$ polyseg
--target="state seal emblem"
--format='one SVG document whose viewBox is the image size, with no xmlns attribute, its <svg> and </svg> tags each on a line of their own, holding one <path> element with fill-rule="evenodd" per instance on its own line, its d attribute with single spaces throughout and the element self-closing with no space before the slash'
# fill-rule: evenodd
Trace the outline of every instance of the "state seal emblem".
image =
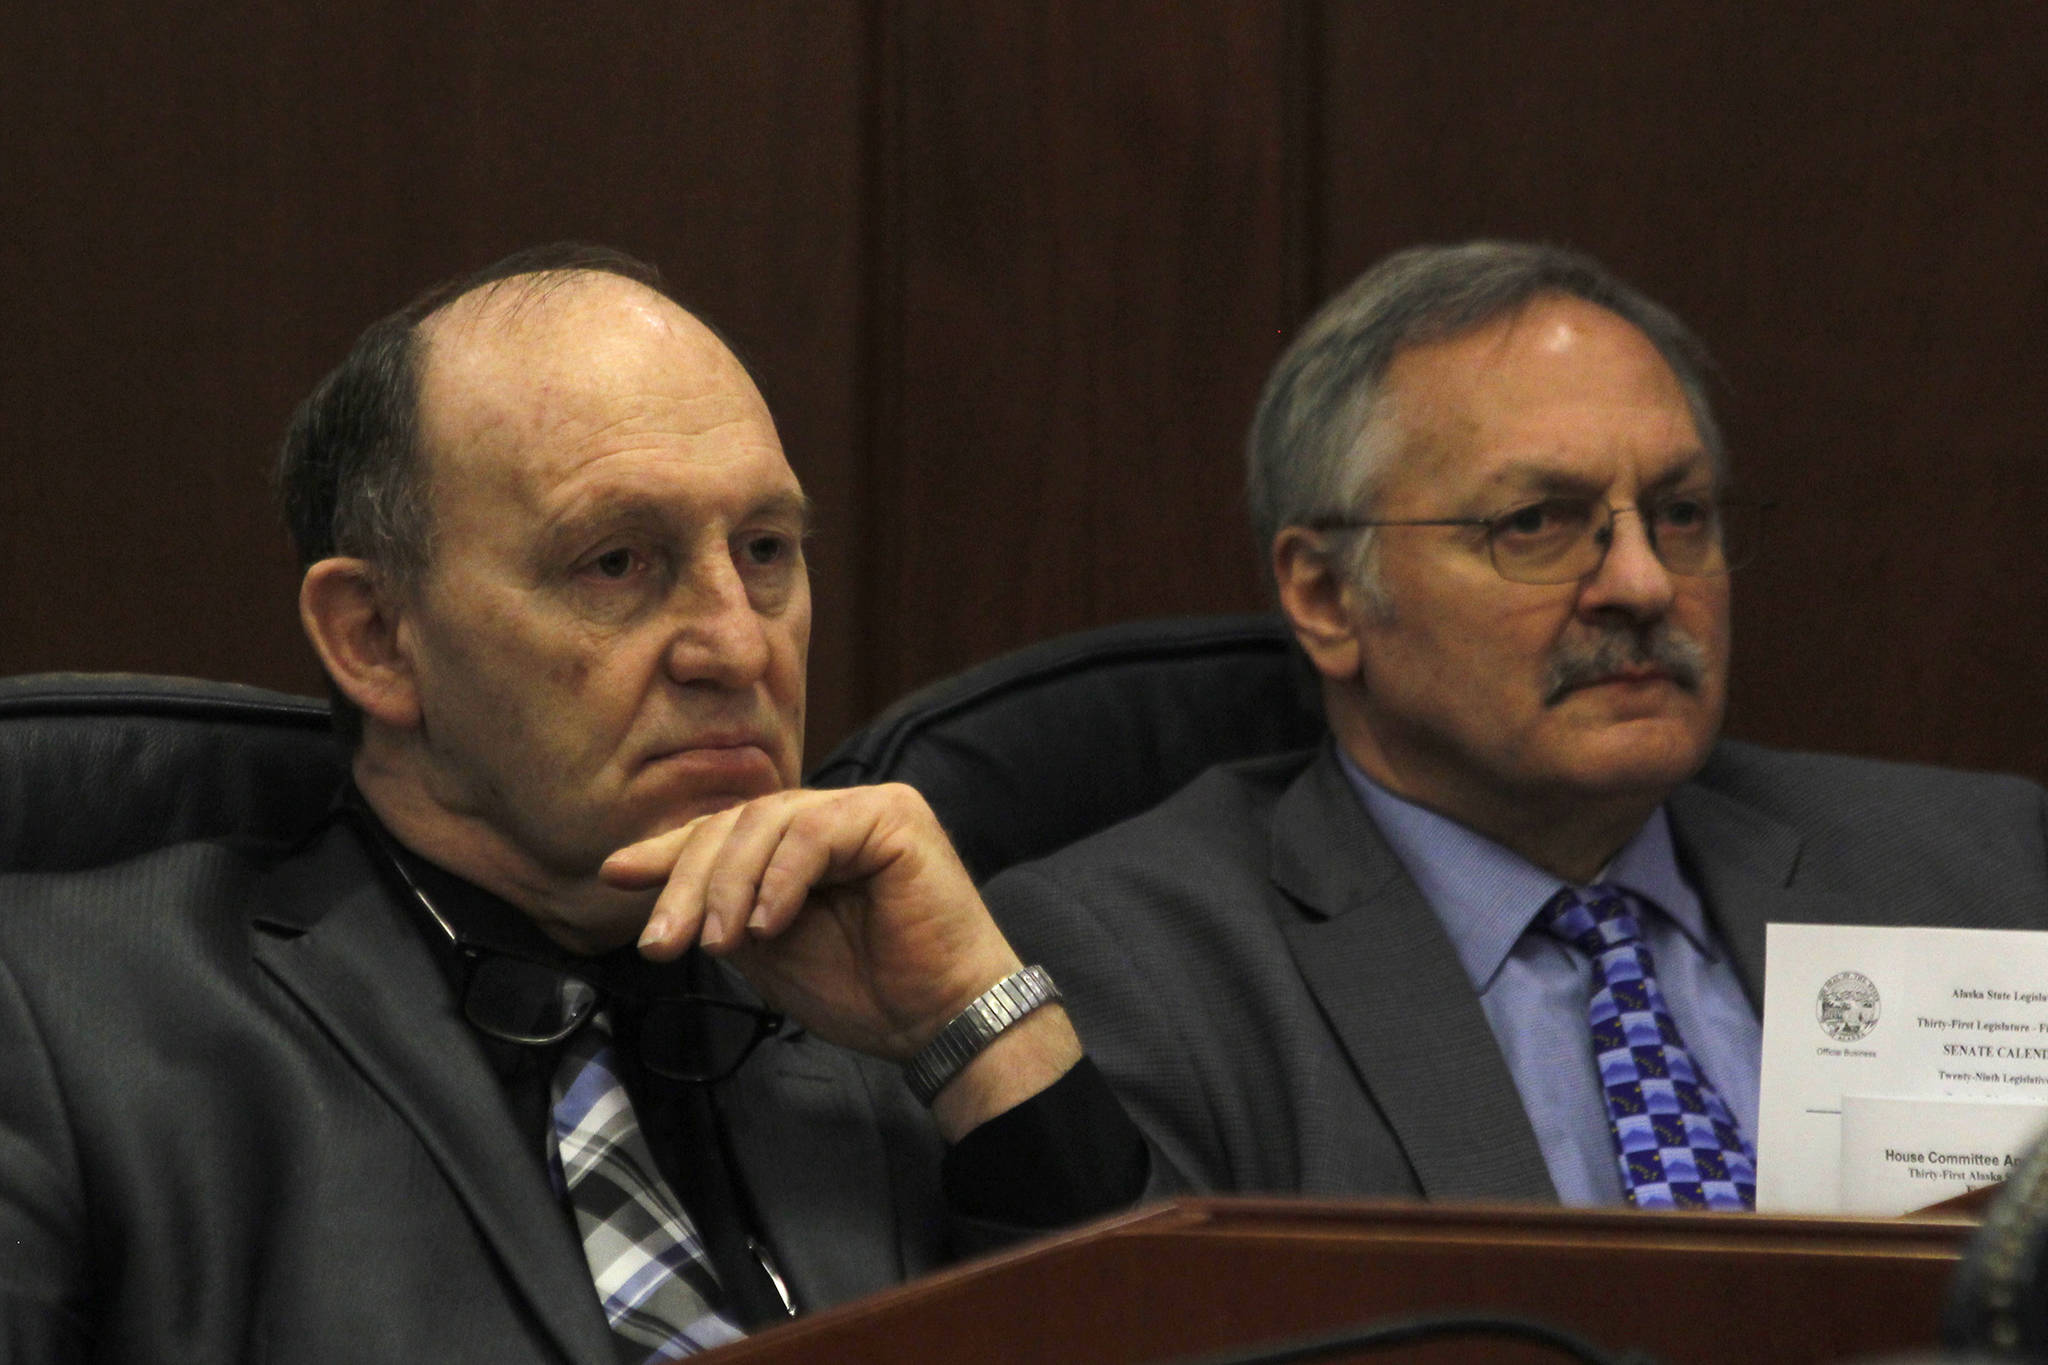
<svg viewBox="0 0 2048 1365">
<path fill-rule="evenodd" d="M 1818 1021 L 1829 1037 L 1838 1041 L 1851 1042 L 1864 1038 L 1876 1028 L 1880 1014 L 1880 998 L 1876 985 L 1867 977 L 1855 971 L 1844 971 L 1831 976 L 1821 987 L 1818 997 Z"/>
</svg>

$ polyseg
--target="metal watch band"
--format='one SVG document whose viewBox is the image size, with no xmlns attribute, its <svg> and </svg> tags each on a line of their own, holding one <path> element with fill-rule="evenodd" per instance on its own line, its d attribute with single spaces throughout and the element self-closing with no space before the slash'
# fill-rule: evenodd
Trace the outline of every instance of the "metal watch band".
<svg viewBox="0 0 2048 1365">
<path fill-rule="evenodd" d="M 1062 999 L 1061 993 L 1044 967 L 1034 964 L 1009 975 L 978 997 L 955 1017 L 904 1067 L 906 1082 L 919 1102 L 929 1107 L 938 1092 L 995 1039 L 1037 1008 Z"/>
</svg>

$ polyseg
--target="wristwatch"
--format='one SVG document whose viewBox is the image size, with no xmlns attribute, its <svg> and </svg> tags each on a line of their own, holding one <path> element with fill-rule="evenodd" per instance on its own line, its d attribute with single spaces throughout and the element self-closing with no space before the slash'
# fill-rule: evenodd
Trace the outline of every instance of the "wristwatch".
<svg viewBox="0 0 2048 1365">
<path fill-rule="evenodd" d="M 904 1066 L 905 1080 L 920 1103 L 929 1106 L 939 1091 L 995 1039 L 1039 1007 L 1063 999 L 1046 968 L 1034 964 L 1009 975 L 971 1002 Z"/>
</svg>

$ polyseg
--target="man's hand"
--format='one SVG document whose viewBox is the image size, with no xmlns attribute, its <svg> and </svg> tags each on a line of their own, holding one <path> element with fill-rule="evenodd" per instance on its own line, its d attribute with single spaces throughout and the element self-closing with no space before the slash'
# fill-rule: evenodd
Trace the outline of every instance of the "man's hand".
<svg viewBox="0 0 2048 1365">
<path fill-rule="evenodd" d="M 998 930 L 932 812 L 913 788 L 890 785 L 832 790 L 790 790 L 758 798 L 618 851 L 603 865 L 602 879 L 625 890 L 664 885 L 639 944 L 644 955 L 661 961 L 677 956 L 694 944 L 732 961 L 769 1003 L 827 1040 L 898 1062 L 907 1061 L 978 995 L 1023 965 Z M 1047 1006 L 1005 1033 L 941 1092 L 933 1110 L 949 1139 L 1050 1084 L 1080 1057 L 1079 1043 L 1058 1006 Z"/>
</svg>

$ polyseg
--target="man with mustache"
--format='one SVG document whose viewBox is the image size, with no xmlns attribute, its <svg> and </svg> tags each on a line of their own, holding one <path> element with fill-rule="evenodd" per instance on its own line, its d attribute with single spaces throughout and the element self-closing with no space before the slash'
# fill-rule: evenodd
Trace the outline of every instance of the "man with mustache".
<svg viewBox="0 0 2048 1365">
<path fill-rule="evenodd" d="M 798 790 L 810 605 L 804 551 L 809 509 L 758 391 L 732 352 L 638 261 L 574 245 L 526 253 L 439 288 L 371 327 L 299 410 L 286 440 L 279 478 L 303 562 L 300 617 L 334 687 L 337 725 L 353 745 L 353 785 L 296 848 L 192 842 L 107 870 L 0 880 L 0 1357 L 10 1360 L 667 1361 L 917 1274 L 952 1256 L 1129 1201 L 1145 1182 L 1145 1148 L 1081 1053 L 1049 981 L 1014 957 L 929 810 L 907 787 Z"/>
<path fill-rule="evenodd" d="M 2048 922 L 2043 792 L 2024 782 L 1719 743 L 1729 651 L 1730 574 L 1755 542 L 1759 509 L 1731 494 L 1700 345 L 1674 316 L 1581 255 L 1536 245 L 1481 242 L 1395 254 L 1328 303 L 1282 355 L 1250 435 L 1249 499 L 1285 614 L 1318 676 L 1332 739 L 1319 750 L 1216 769 L 1146 816 L 990 883 L 986 899 L 1020 950 L 1058 972 L 1083 1037 L 1172 1172 L 1213 1189 L 1728 1208 L 1753 1205 L 1764 924 L 1779 921 L 2039 927 Z"/>
</svg>

